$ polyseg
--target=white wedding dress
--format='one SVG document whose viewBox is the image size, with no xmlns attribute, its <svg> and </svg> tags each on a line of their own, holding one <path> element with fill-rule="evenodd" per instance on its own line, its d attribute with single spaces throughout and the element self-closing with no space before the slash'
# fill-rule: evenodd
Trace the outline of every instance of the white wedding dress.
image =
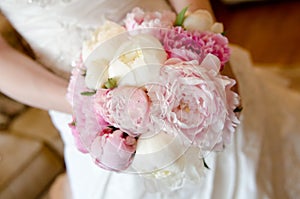
<svg viewBox="0 0 300 199">
<path fill-rule="evenodd" d="M 65 146 L 65 160 L 73 197 L 75 199 L 127 198 L 131 199 L 146 198 L 153 199 L 157 198 L 222 199 L 290 198 L 297 199 L 300 195 L 300 94 L 288 89 L 282 80 L 276 76 L 261 70 L 253 68 L 249 54 L 238 47 L 232 45 L 232 56 L 230 61 L 234 72 L 237 76 L 243 107 L 241 122 L 236 131 L 231 145 L 222 153 L 209 155 L 206 161 L 210 168 L 203 179 L 203 184 L 190 185 L 173 192 L 166 192 L 150 193 L 145 189 L 142 179 L 136 175 L 117 173 L 102 170 L 93 163 L 89 155 L 80 153 L 75 146 L 71 132 L 67 124 L 72 120 L 72 116 L 61 113 L 49 111 L 54 123 L 61 133 Z M 78 54 L 83 40 L 87 39 L 93 30 L 100 25 L 107 19 L 119 22 L 133 7 L 138 6 L 146 9 L 155 10 L 170 9 L 169 5 L 162 0 L 149 1 L 137 0 L 91 0 L 87 1 L 77 0 L 0 0 L 0 6 L 2 11 L 17 29 L 30 44 L 37 56 L 37 60 L 57 74 L 67 77 L 71 68 L 72 61 Z"/>
</svg>

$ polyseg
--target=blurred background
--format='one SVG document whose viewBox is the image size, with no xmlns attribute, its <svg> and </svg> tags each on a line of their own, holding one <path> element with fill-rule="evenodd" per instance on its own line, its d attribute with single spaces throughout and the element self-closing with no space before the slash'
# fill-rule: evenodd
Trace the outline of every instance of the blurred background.
<svg viewBox="0 0 300 199">
<path fill-rule="evenodd" d="M 47 112 L 29 107 L 12 100 L 0 93 L 0 199 L 21 198 L 48 198 L 48 191 L 56 177 L 65 171 L 63 159 L 63 144 L 58 133 L 52 125 Z M 289 79 L 290 83 L 290 87 L 296 91 L 300 92 L 300 50 L 299 46 L 300 42 L 300 1 L 282 0 L 251 1 L 243 0 L 238 2 L 234 0 L 213 0 L 212 3 L 218 21 L 223 22 L 226 35 L 231 43 L 237 44 L 245 48 L 250 51 L 255 67 L 265 70 L 271 71 Z M 5 18 L 4 16 L 0 15 L 0 32 L 11 45 L 22 52 L 34 57 L 30 49 Z"/>
</svg>

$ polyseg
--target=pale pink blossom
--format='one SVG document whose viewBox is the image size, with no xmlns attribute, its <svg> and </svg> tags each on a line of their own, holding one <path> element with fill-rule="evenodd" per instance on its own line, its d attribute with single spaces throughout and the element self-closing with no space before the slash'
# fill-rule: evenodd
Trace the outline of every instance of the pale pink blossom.
<svg viewBox="0 0 300 199">
<path fill-rule="evenodd" d="M 83 66 L 83 62 L 81 54 L 78 59 L 74 61 L 74 64 L 72 69 L 69 83 L 68 87 L 68 91 L 66 96 L 69 103 L 73 106 L 73 101 L 80 93 L 77 92 L 77 89 L 83 90 L 86 88 L 85 83 L 84 81 L 80 81 L 81 76 L 85 73 L 85 67 Z"/>
<path fill-rule="evenodd" d="M 81 57 L 76 63 L 72 71 L 72 75 L 69 83 L 68 92 L 67 96 L 69 101 L 73 108 L 73 115 L 74 119 L 73 123 L 70 127 L 74 136 L 76 146 L 79 150 L 84 152 L 89 150 L 89 146 L 95 137 L 97 133 L 102 127 L 98 122 L 95 117 L 94 111 L 92 105 L 90 102 L 90 98 L 81 94 L 83 92 L 88 92 L 93 91 L 86 87 L 84 74 L 85 72 L 85 68 L 83 65 Z"/>
<path fill-rule="evenodd" d="M 123 87 L 118 87 L 112 90 L 104 89 L 99 89 L 96 94 L 94 98 L 94 110 L 105 119 L 105 121 L 109 123 L 115 127 L 130 135 L 135 136 L 139 135 L 148 130 L 147 126 L 149 121 L 149 109 L 150 103 L 146 94 L 145 91 L 139 88 L 130 86 L 125 86 Z"/>
<path fill-rule="evenodd" d="M 74 119 L 73 122 L 70 123 L 69 126 L 71 130 L 72 134 L 74 138 L 75 144 L 78 150 L 83 153 L 88 153 L 88 150 L 87 149 L 83 144 L 80 138 L 80 134 L 77 128 L 76 127 L 76 123 Z"/>
<path fill-rule="evenodd" d="M 160 12 L 146 12 L 140 8 L 135 8 L 131 11 L 133 12 L 128 13 L 125 19 L 124 20 L 125 26 L 128 31 L 145 28 L 172 28 L 175 21 L 176 16 L 173 12 L 165 10 Z"/>
<path fill-rule="evenodd" d="M 163 92 L 158 89 L 152 89 L 148 92 L 151 100 L 160 104 L 161 114 L 158 108 L 156 108 L 156 115 L 163 114 L 165 125 L 178 129 L 188 137 L 193 144 L 197 145 L 203 152 L 212 150 L 218 143 L 227 143 L 238 121 L 233 112 L 238 103 L 237 95 L 233 93 L 230 89 L 235 83 L 235 81 L 219 74 L 220 61 L 214 55 L 208 54 L 200 65 L 195 61 L 183 62 L 179 59 L 170 59 L 161 70 L 161 83 L 166 85 Z"/>
<path fill-rule="evenodd" d="M 97 165 L 107 170 L 120 171 L 127 169 L 130 165 L 133 159 L 135 153 L 136 147 L 136 139 L 124 133 L 120 130 L 113 130 L 108 128 L 100 133 L 95 139 L 91 146 L 91 153 Z"/>
<path fill-rule="evenodd" d="M 69 124 L 69 126 L 74 137 L 76 147 L 83 153 L 89 153 L 98 165 L 102 165 L 103 168 L 110 170 L 124 170 L 129 166 L 134 154 L 136 146 L 136 142 L 135 138 L 127 135 L 116 129 L 110 130 L 112 125 L 104 120 L 101 114 L 98 114 L 94 107 L 94 97 L 82 94 L 89 92 L 93 93 L 94 91 L 86 87 L 85 80 L 85 68 L 82 63 L 82 59 L 79 59 L 72 71 L 72 75 L 68 90 L 68 98 L 73 107 L 73 112 L 74 118 L 73 122 Z"/>
<path fill-rule="evenodd" d="M 171 29 L 165 29 L 160 31 L 160 38 L 163 45 L 170 58 L 179 58 L 184 61 L 197 60 L 200 64 L 204 57 L 209 53 L 213 54 L 219 58 L 221 62 L 220 71 L 224 65 L 229 59 L 230 55 L 230 51 L 228 43 L 228 39 L 221 34 L 217 34 L 212 32 L 192 32 L 184 30 L 182 27 L 176 27 Z"/>
</svg>

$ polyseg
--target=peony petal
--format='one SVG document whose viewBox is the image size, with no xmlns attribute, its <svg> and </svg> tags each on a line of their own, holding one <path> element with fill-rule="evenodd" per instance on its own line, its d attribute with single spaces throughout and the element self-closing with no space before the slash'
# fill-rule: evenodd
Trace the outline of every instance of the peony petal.
<svg viewBox="0 0 300 199">
<path fill-rule="evenodd" d="M 106 21 L 104 24 L 94 31 L 90 39 L 90 40 L 85 41 L 83 45 L 82 54 L 83 60 L 86 60 L 89 55 L 101 44 L 101 45 L 107 41 L 108 40 L 126 31 L 124 27 L 120 26 L 120 25 L 111 21 Z"/>
<path fill-rule="evenodd" d="M 159 170 L 165 167 L 171 165 L 175 161 L 180 158 L 191 144 L 182 134 L 172 135 L 162 131 L 157 133 L 153 133 L 152 136 L 146 137 L 140 137 L 137 144 L 136 154 L 131 166 L 139 172 L 151 172 Z M 150 133 L 146 134 L 149 135 Z"/>
<path fill-rule="evenodd" d="M 88 88 L 96 90 L 100 88 L 104 83 L 107 79 L 108 77 L 107 71 L 108 67 L 108 61 L 104 59 L 100 59 L 98 60 L 94 60 L 94 62 L 90 64 L 89 65 L 86 71 L 85 83 Z"/>
<path fill-rule="evenodd" d="M 109 77 L 117 77 L 121 79 L 118 85 L 135 86 L 142 86 L 149 81 L 153 81 L 158 78 L 160 66 L 164 63 L 167 57 L 166 53 L 163 48 L 159 41 L 154 37 L 150 35 L 146 34 L 140 34 L 129 38 L 129 41 L 124 42 L 119 48 L 116 53 L 115 57 L 110 64 L 109 69 Z"/>
<path fill-rule="evenodd" d="M 119 79 L 129 72 L 131 71 L 129 70 L 131 70 L 129 66 L 122 62 L 118 59 L 114 59 L 114 60 L 110 62 L 108 72 L 110 78 L 114 78 Z"/>
<path fill-rule="evenodd" d="M 161 65 L 151 64 L 146 64 L 148 65 L 141 66 L 133 69 L 125 75 L 119 80 L 119 86 L 136 86 L 140 87 L 145 86 L 145 85 L 154 83 L 158 81 L 161 67 Z"/>
<path fill-rule="evenodd" d="M 122 138 L 123 134 L 124 133 L 119 130 L 117 130 L 113 132 L 113 133 L 106 136 L 105 135 L 101 137 L 99 135 L 93 142 L 91 150 L 95 156 L 94 157 L 99 166 L 104 167 L 105 169 L 109 168 L 109 170 L 119 171 L 124 170 L 128 168 L 132 160 L 134 152 L 135 152 L 135 145 L 127 145 L 125 142 L 125 138 Z"/>
<path fill-rule="evenodd" d="M 204 59 L 200 65 L 200 67 L 204 67 L 205 68 L 214 70 L 215 72 L 219 72 L 221 64 L 220 61 L 217 56 L 216 56 L 212 54 L 208 54 Z"/>
</svg>

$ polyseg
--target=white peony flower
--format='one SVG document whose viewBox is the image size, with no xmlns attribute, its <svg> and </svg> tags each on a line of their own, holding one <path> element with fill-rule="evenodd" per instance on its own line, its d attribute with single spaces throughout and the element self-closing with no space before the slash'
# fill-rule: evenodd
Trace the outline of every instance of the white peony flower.
<svg viewBox="0 0 300 199">
<path fill-rule="evenodd" d="M 181 188 L 187 184 L 200 184 L 205 176 L 205 169 L 203 164 L 203 160 L 198 156 L 199 150 L 194 147 L 190 147 L 183 155 L 172 164 L 166 167 L 148 174 L 141 174 L 145 179 L 146 185 L 148 190 L 159 191 L 163 192 L 168 191 L 166 192 L 177 190 Z"/>
<path fill-rule="evenodd" d="M 114 57 L 115 53 L 118 48 L 121 41 L 125 41 L 125 37 L 123 33 L 125 32 L 125 28 L 115 23 L 110 21 L 106 21 L 103 25 L 93 32 L 91 39 L 85 42 L 83 46 L 82 53 L 82 57 L 84 61 L 86 69 L 86 73 L 85 82 L 87 87 L 91 89 L 99 89 L 108 78 L 108 67 L 109 61 Z"/>
<path fill-rule="evenodd" d="M 108 61 L 105 59 L 100 59 L 96 61 L 95 61 L 89 65 L 86 71 L 85 83 L 87 87 L 91 89 L 96 89 L 94 90 L 101 88 L 101 87 L 108 78 L 107 68 L 108 66 Z"/>
<path fill-rule="evenodd" d="M 137 145 L 136 154 L 134 161 L 132 165 L 139 173 L 148 172 L 153 172 L 172 164 L 174 160 L 178 159 L 184 152 L 184 147 L 180 146 L 182 142 L 180 138 L 173 135 L 168 134 L 164 132 L 160 132 L 154 135 L 149 135 L 145 134 L 141 137 L 140 137 Z"/>
<path fill-rule="evenodd" d="M 129 40 L 121 44 L 119 48 L 116 52 L 114 59 L 110 62 L 109 69 L 108 73 L 110 78 L 116 78 L 120 80 L 118 85 L 142 85 L 149 82 L 154 81 L 155 77 L 159 76 L 159 72 L 160 66 L 167 60 L 167 55 L 163 47 L 157 38 L 151 35 L 145 34 L 141 34 L 130 37 Z"/>
<path fill-rule="evenodd" d="M 160 68 L 167 58 L 167 54 L 158 39 L 151 35 L 143 34 L 132 36 L 127 33 L 124 33 L 104 42 L 100 45 L 86 58 L 85 65 L 87 69 L 86 82 L 87 87 L 93 89 L 99 89 L 108 78 L 114 78 L 119 80 L 118 85 L 136 86 L 155 81 L 159 74 Z"/>
<path fill-rule="evenodd" d="M 126 29 L 118 24 L 111 21 L 106 21 L 106 22 L 92 33 L 91 38 L 83 43 L 82 56 L 84 61 L 91 53 L 95 48 L 104 42 L 122 33 L 126 32 Z"/>
<path fill-rule="evenodd" d="M 203 176 L 204 168 L 202 160 L 199 156 L 199 149 L 190 145 L 192 144 L 184 137 L 179 135 L 173 136 L 162 131 L 150 137 L 140 137 L 138 143 L 137 142 L 136 154 L 131 166 L 137 173 L 145 178 L 146 185 L 148 190 L 172 191 L 180 188 L 187 182 L 193 182 L 191 183 L 199 182 Z"/>
</svg>

